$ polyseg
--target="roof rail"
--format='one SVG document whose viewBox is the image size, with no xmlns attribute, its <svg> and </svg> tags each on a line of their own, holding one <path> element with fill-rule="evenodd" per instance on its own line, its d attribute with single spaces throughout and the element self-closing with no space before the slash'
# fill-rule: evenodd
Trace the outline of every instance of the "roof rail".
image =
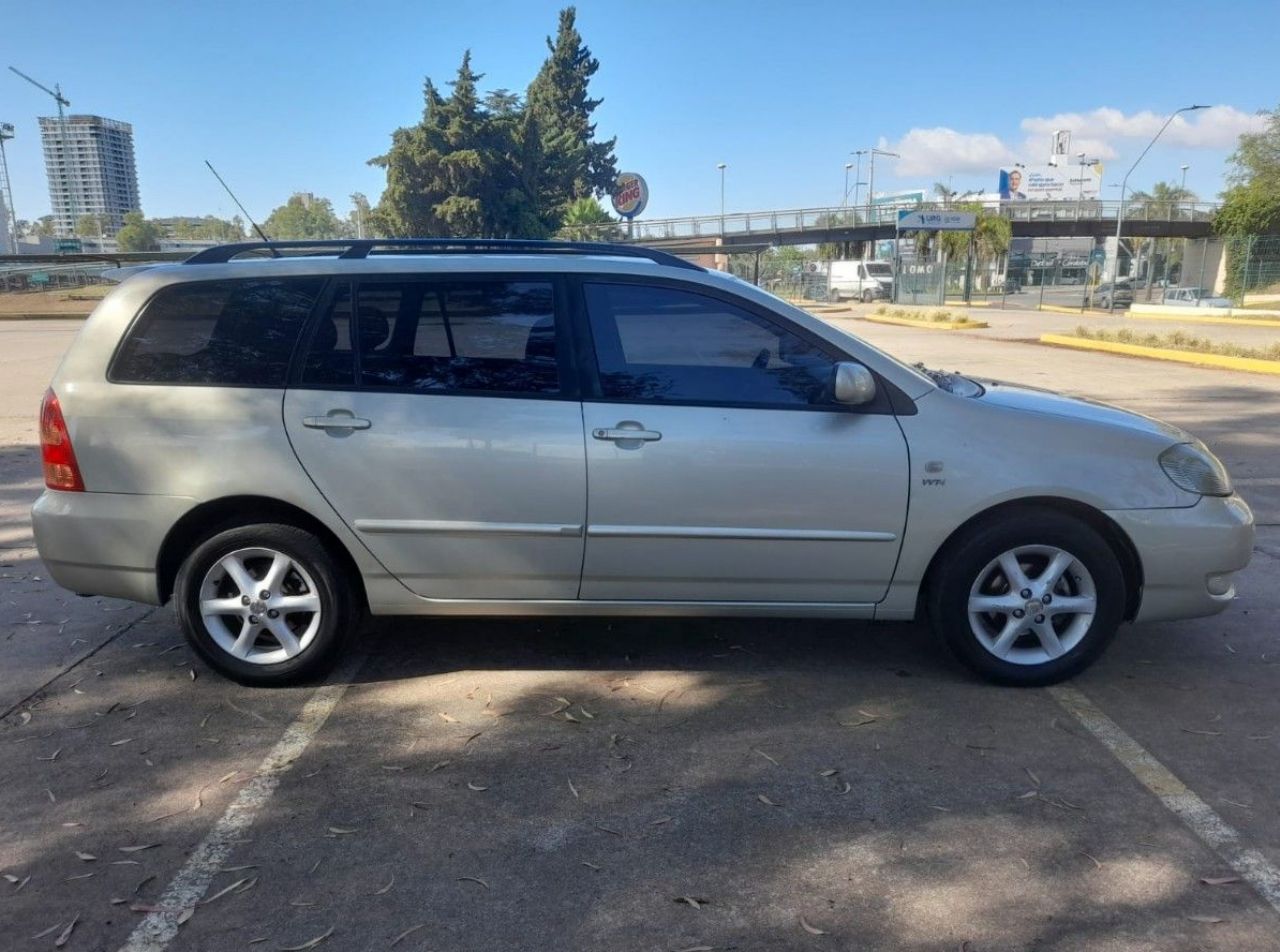
<svg viewBox="0 0 1280 952">
<path fill-rule="evenodd" d="M 610 243 L 544 240 L 450 238 L 416 238 L 412 239 L 363 239 L 260 241 L 225 244 L 202 250 L 186 259 L 185 264 L 214 264 L 227 263 L 242 254 L 257 251 L 276 253 L 282 250 L 295 250 L 317 254 L 332 253 L 342 259 L 364 259 L 375 253 L 490 254 L 571 254 L 639 258 L 647 259 L 661 265 L 696 270 L 706 270 L 691 262 L 667 252 L 640 246 Z"/>
</svg>

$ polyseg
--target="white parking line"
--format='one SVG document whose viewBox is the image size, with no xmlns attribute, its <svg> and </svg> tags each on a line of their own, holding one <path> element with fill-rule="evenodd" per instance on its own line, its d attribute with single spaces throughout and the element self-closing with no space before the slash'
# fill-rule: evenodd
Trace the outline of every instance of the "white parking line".
<svg viewBox="0 0 1280 952">
<path fill-rule="evenodd" d="M 1254 887 L 1276 912 L 1280 913 L 1280 871 L 1257 850 L 1243 845 L 1240 835 L 1207 804 L 1106 715 L 1083 692 L 1069 686 L 1059 685 L 1048 689 L 1061 706 L 1069 712 L 1098 740 L 1155 796 L 1244 880 Z"/>
<path fill-rule="evenodd" d="M 260 764 L 251 780 L 244 786 L 160 897 L 156 911 L 148 913 L 132 932 L 119 952 L 162 952 L 178 934 L 183 913 L 194 909 L 207 891 L 214 877 L 230 856 L 235 841 L 243 837 L 258 813 L 270 799 L 284 774 L 307 748 L 345 693 L 363 659 L 354 656 L 333 674 L 330 683 L 318 688 L 272 750 Z"/>
</svg>

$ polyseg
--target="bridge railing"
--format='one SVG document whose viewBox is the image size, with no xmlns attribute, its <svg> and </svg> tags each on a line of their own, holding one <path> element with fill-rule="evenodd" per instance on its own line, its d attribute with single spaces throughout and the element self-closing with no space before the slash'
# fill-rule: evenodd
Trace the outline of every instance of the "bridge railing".
<svg viewBox="0 0 1280 952">
<path fill-rule="evenodd" d="M 945 210 L 954 206 L 941 203 L 911 203 L 826 207 L 732 213 L 659 219 L 638 219 L 630 224 L 630 238 L 635 241 L 716 239 L 720 237 L 757 236 L 763 239 L 780 232 L 826 231 L 832 228 L 870 226 L 893 226 L 900 210 Z M 1120 201 L 1038 201 L 982 202 L 986 211 L 995 211 L 1012 221 L 1029 222 L 1115 221 L 1121 210 Z M 1134 200 L 1124 202 L 1125 220 L 1176 222 L 1209 222 L 1220 206 L 1216 203 L 1153 201 Z"/>
</svg>

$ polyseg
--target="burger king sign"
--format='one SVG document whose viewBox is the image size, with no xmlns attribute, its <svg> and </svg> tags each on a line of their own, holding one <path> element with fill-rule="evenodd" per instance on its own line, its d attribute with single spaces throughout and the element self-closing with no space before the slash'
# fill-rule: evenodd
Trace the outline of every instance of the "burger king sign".
<svg viewBox="0 0 1280 952">
<path fill-rule="evenodd" d="M 630 219 L 641 213 L 647 204 L 649 193 L 647 183 L 638 173 L 619 173 L 614 185 L 611 196 L 613 209 L 622 217 Z"/>
</svg>

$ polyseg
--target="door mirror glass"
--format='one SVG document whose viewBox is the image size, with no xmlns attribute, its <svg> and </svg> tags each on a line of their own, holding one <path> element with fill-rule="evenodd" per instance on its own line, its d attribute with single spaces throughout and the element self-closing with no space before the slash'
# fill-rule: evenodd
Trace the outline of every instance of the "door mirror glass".
<svg viewBox="0 0 1280 952">
<path fill-rule="evenodd" d="M 874 376 L 869 369 L 860 364 L 852 362 L 839 362 L 834 365 L 833 393 L 835 400 L 839 403 L 847 405 L 863 405 L 872 402 L 876 395 L 876 385 Z"/>
</svg>

